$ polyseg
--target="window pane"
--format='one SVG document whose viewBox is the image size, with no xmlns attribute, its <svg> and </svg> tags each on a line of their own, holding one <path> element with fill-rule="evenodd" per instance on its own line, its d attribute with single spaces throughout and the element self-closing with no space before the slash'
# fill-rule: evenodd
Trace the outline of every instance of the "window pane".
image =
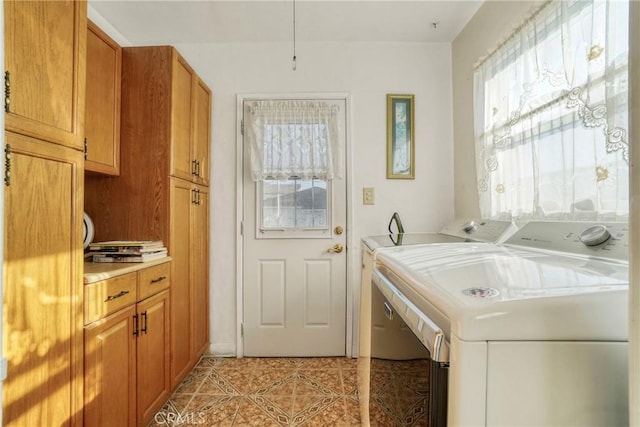
<svg viewBox="0 0 640 427">
<path fill-rule="evenodd" d="M 291 178 L 285 180 L 269 179 L 262 181 L 262 229 L 326 229 L 328 224 L 327 211 L 328 202 L 327 181 L 320 179 L 305 179 Z"/>
</svg>

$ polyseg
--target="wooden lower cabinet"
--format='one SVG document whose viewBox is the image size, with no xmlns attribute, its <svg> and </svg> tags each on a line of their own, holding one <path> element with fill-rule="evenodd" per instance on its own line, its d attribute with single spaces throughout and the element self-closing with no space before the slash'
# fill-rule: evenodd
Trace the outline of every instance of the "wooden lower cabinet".
<svg viewBox="0 0 640 427">
<path fill-rule="evenodd" d="M 170 215 L 170 228 L 173 238 L 169 249 L 173 259 L 171 307 L 171 378 L 172 388 L 176 388 L 196 363 L 207 347 L 209 335 L 208 326 L 208 253 L 208 229 L 209 221 L 208 208 L 209 204 L 208 187 L 196 185 L 184 180 L 171 177 L 171 204 Z"/>
<path fill-rule="evenodd" d="M 139 323 L 139 331 L 137 347 L 137 403 L 138 425 L 145 426 L 151 421 L 154 415 L 169 397 L 171 392 L 171 387 L 169 375 L 169 322 L 170 318 L 169 307 L 169 291 L 165 291 L 157 295 L 148 298 L 137 304 Z"/>
<path fill-rule="evenodd" d="M 137 306 L 133 305 L 94 323 L 85 328 L 85 396 L 84 419 L 86 426 L 134 426 L 136 422 L 136 342 L 134 318 Z"/>
<path fill-rule="evenodd" d="M 209 306 L 209 284 L 208 280 L 209 274 L 209 238 L 208 234 L 209 226 L 209 187 L 195 186 L 197 190 L 198 203 L 191 209 L 191 254 L 190 259 L 191 291 L 192 341 L 191 358 L 193 363 L 196 363 L 207 348 L 209 341 L 209 324 L 208 320 Z"/>
<path fill-rule="evenodd" d="M 170 293 L 168 280 L 157 293 L 90 323 L 85 326 L 85 395 L 84 418 L 86 426 L 146 426 L 169 397 L 171 392 L 169 361 L 170 317 Z M 115 289 L 109 282 L 120 281 L 119 287 L 126 288 L 128 279 L 137 280 L 138 292 L 141 287 L 141 280 L 149 275 L 144 270 L 87 285 L 92 288 L 86 293 L 85 304 L 87 299 L 104 300 L 99 293 L 102 289 Z M 148 268 L 161 274 L 169 268 L 168 264 Z"/>
<path fill-rule="evenodd" d="M 173 259 L 172 265 L 173 291 L 171 297 L 171 380 L 173 389 L 178 386 L 191 368 L 190 348 L 191 350 L 190 316 L 191 292 L 189 268 L 189 262 L 191 254 L 190 247 L 190 225 L 189 216 L 193 200 L 192 185 L 187 181 L 171 177 L 171 190 L 170 227 L 172 238 L 169 249 Z"/>
</svg>

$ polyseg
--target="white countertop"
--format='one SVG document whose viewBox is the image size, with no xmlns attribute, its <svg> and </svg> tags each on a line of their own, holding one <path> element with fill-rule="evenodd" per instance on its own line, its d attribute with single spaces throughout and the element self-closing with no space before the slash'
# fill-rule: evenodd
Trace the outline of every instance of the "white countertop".
<svg viewBox="0 0 640 427">
<path fill-rule="evenodd" d="M 166 257 L 160 259 L 138 263 L 102 263 L 84 262 L 84 285 L 112 278 L 118 276 L 134 272 L 153 266 L 165 263 L 171 261 L 172 257 Z"/>
</svg>

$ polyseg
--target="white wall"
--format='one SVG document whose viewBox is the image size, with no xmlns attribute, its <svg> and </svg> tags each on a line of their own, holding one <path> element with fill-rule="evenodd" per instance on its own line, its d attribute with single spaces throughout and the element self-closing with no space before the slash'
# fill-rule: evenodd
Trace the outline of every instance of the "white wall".
<svg viewBox="0 0 640 427">
<path fill-rule="evenodd" d="M 451 91 L 451 57 L 449 44 L 383 43 L 331 43 L 297 44 L 298 68 L 294 73 L 291 68 L 291 47 L 289 43 L 233 44 L 196 44 L 175 46 L 213 91 L 213 106 L 211 210 L 211 335 L 212 351 L 217 354 L 231 355 L 236 353 L 236 279 L 235 275 L 236 221 L 236 95 L 240 93 L 345 92 L 351 94 L 351 139 L 353 159 L 350 186 L 352 193 L 353 240 L 349 248 L 353 271 L 352 278 L 354 304 L 358 305 L 360 264 L 360 238 L 366 235 L 385 233 L 388 220 L 394 211 L 400 212 L 406 231 L 435 231 L 453 218 L 452 96 Z M 416 180 L 386 180 L 386 93 L 415 93 L 416 125 Z M 376 205 L 362 206 L 362 189 L 365 185 L 375 187 Z"/>
<path fill-rule="evenodd" d="M 501 40 L 509 35 L 541 1 L 486 1 L 454 41 L 452 45 L 453 98 L 454 112 L 453 120 L 454 126 L 454 172 L 455 214 L 456 218 L 476 217 L 480 216 L 476 180 L 473 116 L 473 65 L 480 58 L 496 47 Z"/>
</svg>

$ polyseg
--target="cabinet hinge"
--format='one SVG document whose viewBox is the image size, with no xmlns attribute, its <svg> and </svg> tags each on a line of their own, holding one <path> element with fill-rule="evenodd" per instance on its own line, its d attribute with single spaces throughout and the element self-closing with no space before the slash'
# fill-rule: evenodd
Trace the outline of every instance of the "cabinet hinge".
<svg viewBox="0 0 640 427">
<path fill-rule="evenodd" d="M 244 338 L 244 325 L 242 322 L 240 325 L 240 333 L 242 338 Z"/>
<path fill-rule="evenodd" d="M 242 221 L 241 220 L 240 227 L 240 235 L 243 236 L 244 234 L 244 225 Z"/>
<path fill-rule="evenodd" d="M 5 89 L 5 99 L 4 104 L 5 112 L 8 113 L 10 112 L 10 98 L 11 88 L 10 77 L 10 73 L 9 71 L 5 71 L 4 81 Z"/>
<path fill-rule="evenodd" d="M 5 153 L 5 175 L 4 180 L 5 186 L 10 186 L 11 181 L 11 146 L 8 144 L 6 144 L 4 149 Z"/>
<path fill-rule="evenodd" d="M 84 139 L 84 159 L 87 160 L 88 158 L 88 141 L 86 137 Z"/>
<path fill-rule="evenodd" d="M 241 120 L 241 135 L 244 136 L 244 120 Z"/>
</svg>

